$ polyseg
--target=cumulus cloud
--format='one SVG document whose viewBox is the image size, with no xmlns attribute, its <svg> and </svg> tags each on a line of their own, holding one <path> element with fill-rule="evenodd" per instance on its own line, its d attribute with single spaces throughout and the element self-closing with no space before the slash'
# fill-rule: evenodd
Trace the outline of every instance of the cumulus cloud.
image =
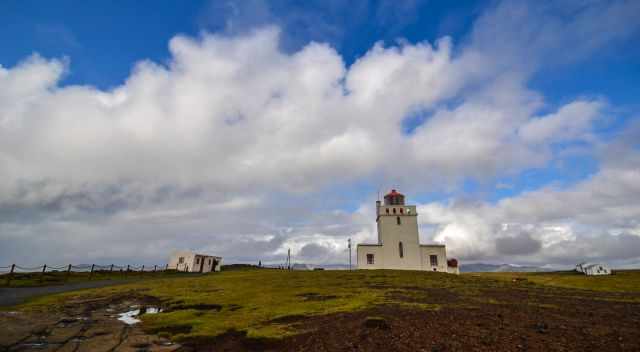
<svg viewBox="0 0 640 352">
<path fill-rule="evenodd" d="M 305 261 L 328 262 L 343 259 L 347 235 L 359 242 L 374 238 L 373 218 L 363 208 L 347 213 L 330 187 L 345 187 L 367 179 L 380 183 L 398 182 L 420 192 L 456 188 L 463 179 L 488 180 L 545 165 L 554 159 L 553 143 L 583 141 L 605 148 L 591 132 L 594 123 L 604 116 L 605 100 L 581 98 L 540 114 L 546 104 L 542 94 L 527 88 L 527 80 L 540 62 L 521 65 L 523 45 L 506 37 L 497 48 L 488 38 L 497 29 L 516 28 L 532 35 L 538 53 L 568 41 L 548 42 L 545 27 L 530 19 L 516 23 L 498 14 L 529 10 L 507 3 L 482 16 L 468 39 L 459 45 L 446 36 L 434 42 L 388 44 L 378 43 L 348 67 L 336 50 L 326 43 L 311 42 L 292 52 L 281 49 L 281 30 L 273 26 L 235 34 L 204 33 L 198 38 L 175 36 L 169 43 L 170 60 L 165 64 L 145 60 L 137 63 L 124 83 L 110 90 L 78 85 L 59 84 L 70 64 L 67 59 L 45 59 L 35 54 L 13 67 L 0 69 L 0 256 L 7 261 L 24 261 L 24 253 L 35 253 L 41 260 L 117 260 L 134 257 L 157 261 L 173 249 L 186 248 L 222 253 L 233 261 L 279 261 L 290 247 Z M 611 167 L 569 190 L 543 189 L 500 201 L 496 204 L 459 202 L 423 204 L 424 223 L 436 229 L 430 238 L 447 242 L 452 252 L 464 259 L 534 254 L 569 241 L 577 242 L 575 223 L 636 233 L 629 222 L 636 214 L 630 204 L 637 176 L 625 161 L 620 168 Z M 593 13 L 587 10 L 561 27 L 568 37 L 576 35 Z M 416 111 L 427 116 L 409 134 L 401 125 Z M 637 27 L 615 27 L 607 38 L 620 38 Z M 523 227 L 510 233 L 500 230 L 505 226 Z M 611 5 L 606 13 L 619 14 L 618 5 Z M 507 241 L 497 246 L 494 240 L 502 236 Z M 626 215 L 613 222 L 613 213 Z"/>
<path fill-rule="evenodd" d="M 435 203 L 426 204 L 419 207 L 422 224 L 434 228 L 430 233 L 432 239 L 449 244 L 450 252 L 455 255 L 472 260 L 489 260 L 493 261 L 510 260 L 537 264 L 546 263 L 570 264 L 578 260 L 601 260 L 623 264 L 627 261 L 638 263 L 637 243 L 640 238 L 640 224 L 637 220 L 640 216 L 640 163 L 626 163 L 624 168 L 606 166 L 590 178 L 567 188 L 547 187 L 515 196 L 504 198 L 494 204 L 486 202 L 452 202 L 446 205 Z M 639 154 L 631 145 L 627 145 L 626 154 Z"/>
<path fill-rule="evenodd" d="M 529 233 L 524 232 L 512 237 L 500 237 L 496 239 L 496 249 L 499 254 L 512 255 L 519 255 L 534 254 L 541 249 L 541 242 L 531 237 Z"/>
</svg>

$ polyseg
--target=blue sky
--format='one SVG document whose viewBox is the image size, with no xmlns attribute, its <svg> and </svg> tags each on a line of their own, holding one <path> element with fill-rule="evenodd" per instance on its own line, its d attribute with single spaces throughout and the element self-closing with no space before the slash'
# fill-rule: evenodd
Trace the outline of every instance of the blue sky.
<svg viewBox="0 0 640 352">
<path fill-rule="evenodd" d="M 586 256 L 626 265 L 639 261 L 638 256 L 618 258 L 611 253 L 567 249 L 584 237 L 615 243 L 629 239 L 635 246 L 640 230 L 630 210 L 614 217 L 611 209 L 634 208 L 625 197 L 636 189 L 616 193 L 637 170 L 636 122 L 639 114 L 640 38 L 636 2 L 537 2 L 463 1 L 354 2 L 346 6 L 342 1 L 152 1 L 72 2 L 7 1 L 0 5 L 0 64 L 7 76 L 0 98 L 16 104 L 0 111 L 0 134 L 6 137 L 0 170 L 8 181 L 0 196 L 0 242 L 22 233 L 24 237 L 12 252 L 34 251 L 33 230 L 49 231 L 51 240 L 84 231 L 101 240 L 118 231 L 149 239 L 159 226 L 137 219 L 162 218 L 173 225 L 158 235 L 158 246 L 148 249 L 148 261 L 158 260 L 175 245 L 175 236 L 187 236 L 184 248 L 219 250 L 207 236 L 229 242 L 224 249 L 233 254 L 244 242 L 259 248 L 250 256 L 231 254 L 237 262 L 259 257 L 277 262 L 287 246 L 308 254 L 307 262 L 338 261 L 346 237 L 372 241 L 369 207 L 377 194 L 395 186 L 424 208 L 422 240 L 446 242 L 463 261 L 477 260 L 559 264 Z M 538 240 L 543 250 L 497 253 L 492 243 L 504 236 Z M 251 216 L 229 223 L 203 220 L 205 209 L 226 209 Z M 614 192 L 581 211 L 574 203 L 605 186 Z M 127 251 L 113 246 L 96 255 L 106 261 L 126 259 Z M 554 218 L 536 201 L 576 210 Z M 83 261 L 87 250 L 80 245 L 64 255 Z M 237 63 L 238 76 L 227 77 L 228 61 Z M 312 83 L 293 79 L 318 74 Z M 259 103 L 265 86 L 272 96 Z M 218 120 L 236 128 L 215 127 Z M 51 257 L 43 246 L 35 250 Z M 105 106 L 95 108 L 92 98 Z"/>
</svg>

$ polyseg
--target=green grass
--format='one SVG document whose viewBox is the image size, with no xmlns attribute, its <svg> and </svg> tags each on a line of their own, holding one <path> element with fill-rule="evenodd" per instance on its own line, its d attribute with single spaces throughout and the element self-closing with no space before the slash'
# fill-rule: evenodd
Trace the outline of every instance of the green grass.
<svg viewBox="0 0 640 352">
<path fill-rule="evenodd" d="M 640 271 L 636 270 L 619 270 L 614 272 L 614 275 L 602 276 L 586 276 L 583 274 L 571 271 L 569 272 L 549 272 L 527 273 L 475 273 L 463 274 L 466 276 L 472 276 L 507 281 L 511 281 L 516 278 L 525 279 L 530 282 L 539 285 L 586 290 L 609 292 L 623 292 L 640 291 Z"/>
<path fill-rule="evenodd" d="M 162 301 L 167 311 L 159 314 L 143 316 L 143 327 L 148 331 L 179 340 L 187 338 L 209 338 L 231 330 L 244 331 L 251 337 L 262 338 L 279 338 L 296 332 L 291 324 L 295 318 L 361 310 L 382 304 L 397 304 L 416 309 L 439 309 L 440 305 L 429 302 L 429 288 L 445 289 L 458 295 L 470 298 L 469 303 L 482 298 L 482 291 L 488 289 L 509 289 L 514 287 L 513 278 L 522 277 L 527 278 L 527 285 L 548 285 L 579 289 L 597 289 L 612 291 L 640 292 L 640 271 L 619 272 L 617 275 L 605 278 L 594 278 L 562 273 L 526 274 L 517 273 L 448 275 L 441 273 L 385 270 L 373 271 L 286 271 L 263 269 L 233 271 L 195 276 L 157 278 L 129 284 L 75 292 L 41 298 L 24 305 L 21 309 L 55 309 L 65 302 L 125 294 L 150 296 Z M 220 309 L 203 309 L 197 305 L 215 305 Z M 406 300 L 397 297 L 410 297 Z"/>
<path fill-rule="evenodd" d="M 9 281 L 8 274 L 0 276 L 0 287 L 35 287 L 44 286 L 63 285 L 69 283 L 103 280 L 134 280 L 156 278 L 171 277 L 181 275 L 197 275 L 189 273 L 178 273 L 174 271 L 158 272 L 138 272 L 132 271 L 128 272 L 112 271 L 114 272 L 104 271 L 97 271 L 93 273 L 85 272 L 73 272 L 55 271 L 57 272 L 35 273 L 14 273 Z"/>
</svg>

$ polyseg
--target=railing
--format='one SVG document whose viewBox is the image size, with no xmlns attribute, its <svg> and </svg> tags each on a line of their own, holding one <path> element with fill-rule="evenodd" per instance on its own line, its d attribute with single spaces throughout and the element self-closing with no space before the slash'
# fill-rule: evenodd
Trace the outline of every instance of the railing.
<svg viewBox="0 0 640 352">
<path fill-rule="evenodd" d="M 24 267 L 13 264 L 9 266 L 0 266 L 0 275 L 6 275 L 6 286 L 10 286 L 11 281 L 13 280 L 16 274 L 38 274 L 41 283 L 47 273 L 66 273 L 64 281 L 67 282 L 71 273 L 89 273 L 89 281 L 93 278 L 94 273 L 122 273 L 125 277 L 130 273 L 150 273 L 161 272 L 169 270 L 168 265 L 146 265 L 136 266 L 130 265 L 122 266 L 113 264 L 107 265 L 90 264 L 76 265 L 71 264 L 60 266 L 45 265 L 34 267 Z"/>
</svg>

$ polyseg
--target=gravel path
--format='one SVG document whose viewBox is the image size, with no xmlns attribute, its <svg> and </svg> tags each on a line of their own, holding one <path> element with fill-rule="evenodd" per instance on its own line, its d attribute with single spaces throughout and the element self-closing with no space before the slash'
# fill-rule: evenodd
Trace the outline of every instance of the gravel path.
<svg viewBox="0 0 640 352">
<path fill-rule="evenodd" d="M 74 283 L 63 285 L 52 286 L 34 287 L 1 288 L 0 289 L 0 306 L 9 306 L 19 304 L 32 297 L 57 293 L 72 291 L 82 289 L 95 288 L 131 282 L 133 280 L 103 280 L 99 281 L 95 281 Z"/>
</svg>

